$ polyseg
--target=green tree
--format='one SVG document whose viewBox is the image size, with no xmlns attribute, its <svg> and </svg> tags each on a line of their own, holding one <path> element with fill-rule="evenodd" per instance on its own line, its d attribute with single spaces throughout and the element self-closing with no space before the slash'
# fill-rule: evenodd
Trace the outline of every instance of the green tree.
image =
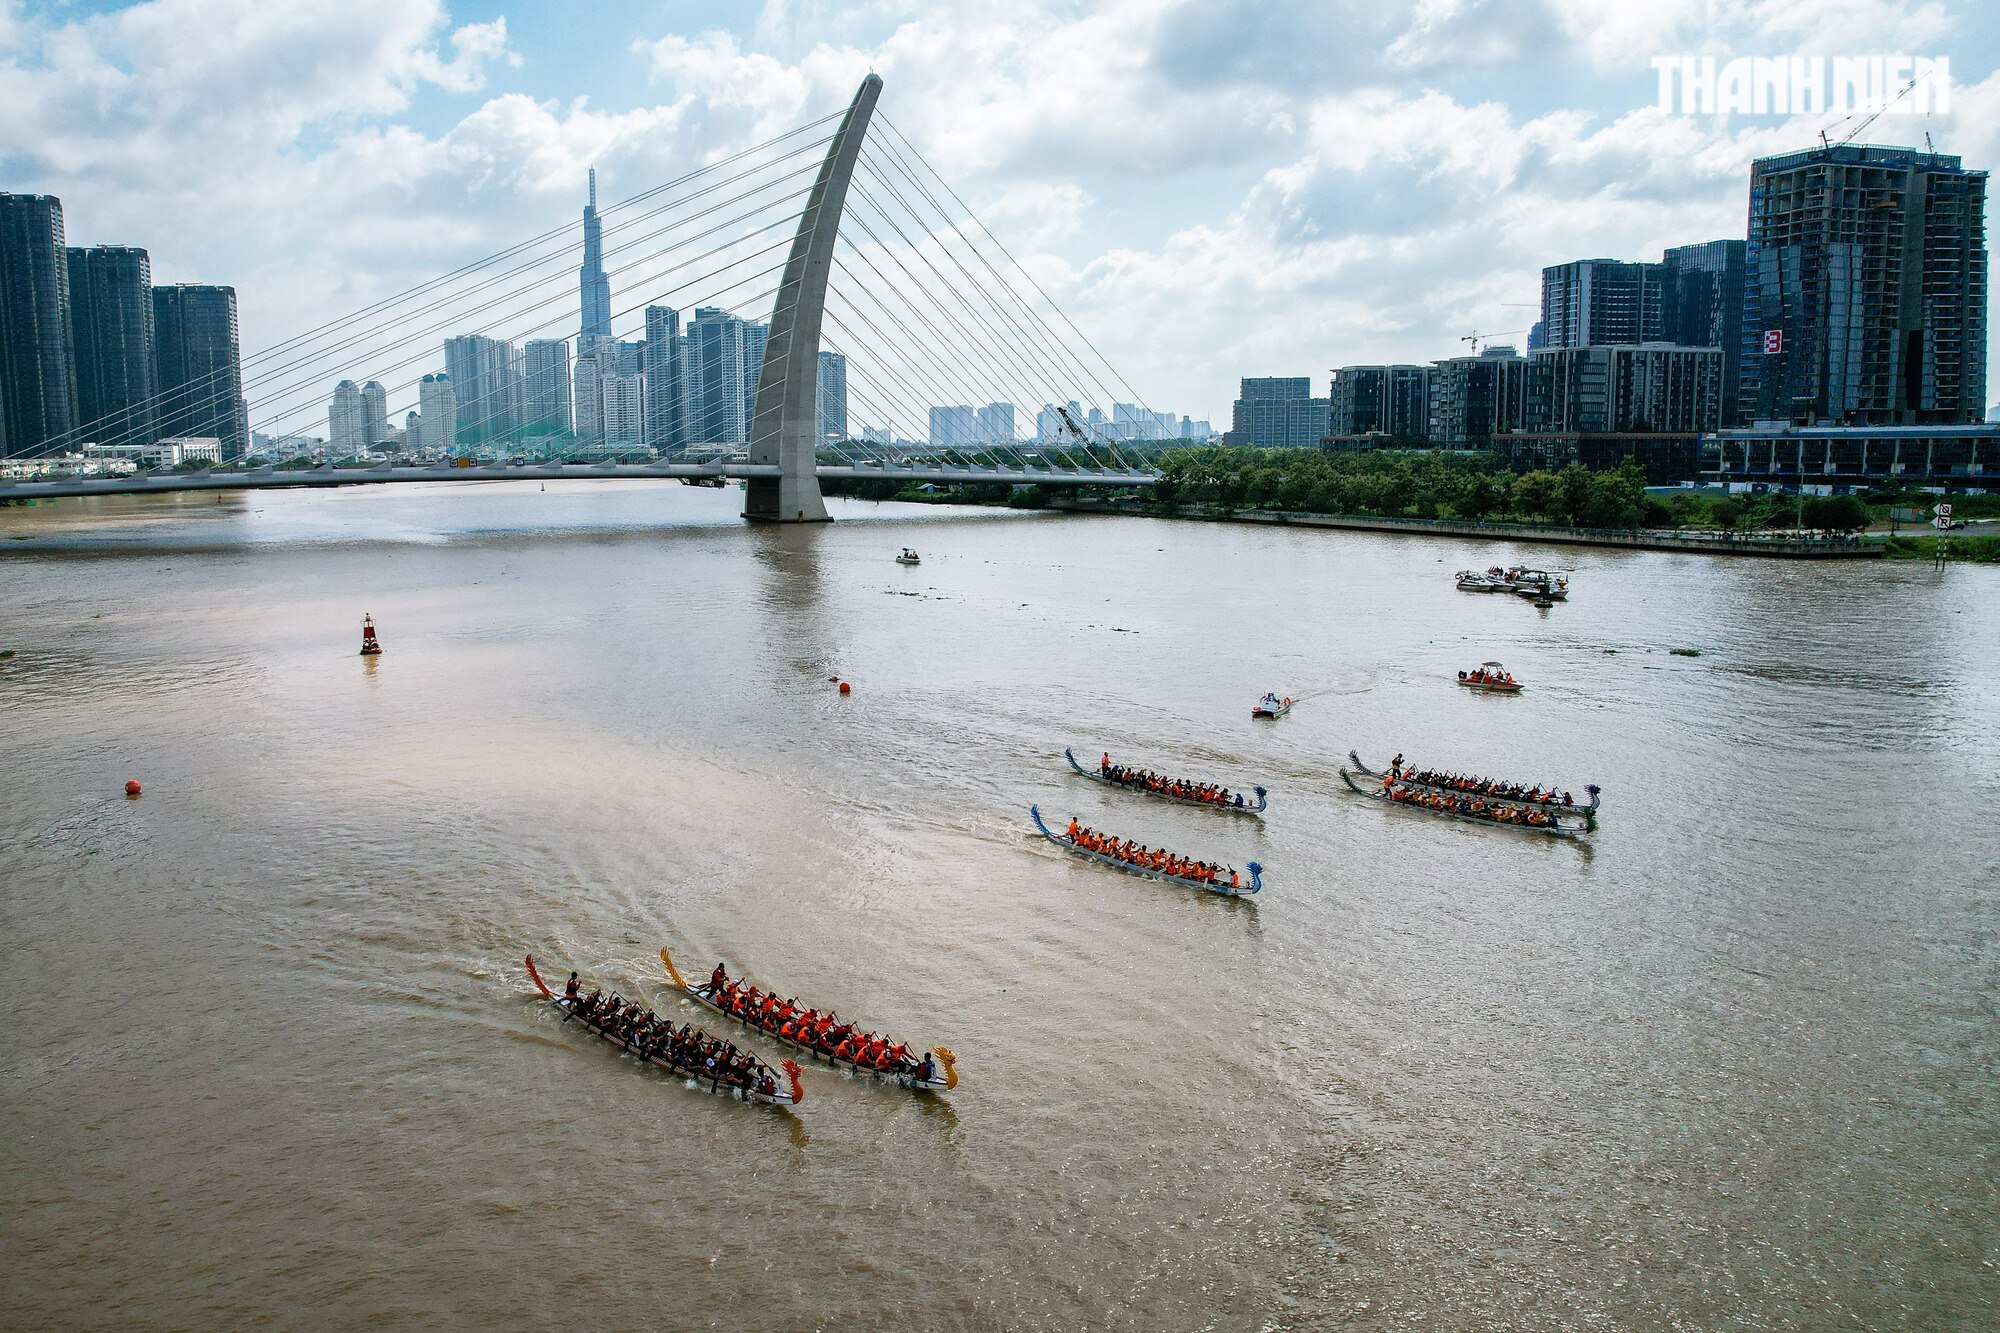
<svg viewBox="0 0 2000 1333">
<path fill-rule="evenodd" d="M 1544 470 L 1536 470 L 1517 476 L 1512 485 L 1513 512 L 1523 517 L 1538 519 L 1549 519 L 1559 515 L 1560 494 L 1556 476 Z"/>
<path fill-rule="evenodd" d="M 1805 527 L 1820 530 L 1847 533 L 1862 531 L 1870 523 L 1872 516 L 1867 506 L 1854 496 L 1811 497 L 1804 502 L 1802 520 Z"/>
</svg>

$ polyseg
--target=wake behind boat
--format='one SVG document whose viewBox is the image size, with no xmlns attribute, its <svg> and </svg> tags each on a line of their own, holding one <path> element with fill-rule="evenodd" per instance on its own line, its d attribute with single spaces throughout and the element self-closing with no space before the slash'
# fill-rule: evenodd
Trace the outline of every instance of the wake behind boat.
<svg viewBox="0 0 2000 1333">
<path fill-rule="evenodd" d="M 580 997 L 576 973 L 572 973 L 564 994 L 558 995 L 545 984 L 530 954 L 525 960 L 528 973 L 542 996 L 565 1016 L 646 1063 L 656 1065 L 713 1093 L 721 1092 L 741 1100 L 776 1105 L 794 1105 L 803 1101 L 799 1065 L 788 1058 L 780 1064 L 789 1087 L 780 1087 L 774 1074 L 758 1059 L 690 1025 L 678 1026 L 619 996 L 601 998 L 601 991 Z"/>
<path fill-rule="evenodd" d="M 1071 749 L 1066 746 L 1064 754 L 1071 767 L 1082 776 L 1114 786 L 1127 788 L 1163 799 L 1238 814 L 1261 815 L 1267 807 L 1267 791 L 1262 785 L 1253 787 L 1254 801 L 1246 800 L 1243 794 L 1215 784 L 1198 783 L 1183 779 L 1170 778 L 1112 763 L 1108 754 L 1104 755 L 1097 772 L 1088 771 L 1078 762 Z"/>
<path fill-rule="evenodd" d="M 1351 749 L 1349 758 L 1355 772 L 1380 784 L 1392 783 L 1417 789 L 1456 796 L 1468 796 L 1552 814 L 1582 816 L 1592 828 L 1600 805 L 1601 789 L 1596 783 L 1586 786 L 1588 803 L 1575 803 L 1567 792 L 1473 776 L 1423 770 L 1404 763 L 1398 754 L 1384 771 L 1368 768 Z"/>
<path fill-rule="evenodd" d="M 831 1066 L 883 1079 L 913 1090 L 944 1091 L 957 1087 L 954 1053 L 942 1045 L 918 1058 L 910 1056 L 908 1046 L 856 1030 L 855 1024 L 838 1022 L 836 1015 L 798 1006 L 794 999 L 783 1000 L 730 978 L 719 962 L 705 985 L 691 985 L 680 976 L 666 948 L 660 950 L 661 961 L 677 987 L 689 998 Z"/>
<path fill-rule="evenodd" d="M 1261 890 L 1261 865 L 1255 861 L 1246 862 L 1250 877 L 1246 885 L 1235 870 L 1192 860 L 1085 829 L 1072 818 L 1066 835 L 1054 834 L 1042 820 L 1037 806 L 1031 805 L 1031 818 L 1042 836 L 1071 854 L 1099 862 L 1125 872 L 1232 897 L 1256 894 Z"/>
</svg>

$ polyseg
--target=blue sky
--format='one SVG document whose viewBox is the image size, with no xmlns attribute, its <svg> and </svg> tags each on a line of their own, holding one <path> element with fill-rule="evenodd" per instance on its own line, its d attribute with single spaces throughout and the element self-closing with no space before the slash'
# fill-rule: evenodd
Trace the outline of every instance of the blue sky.
<svg viewBox="0 0 2000 1333">
<path fill-rule="evenodd" d="M 593 160 L 612 199 L 838 107 L 870 67 L 885 77 L 883 108 L 996 230 L 1151 405 L 1223 420 L 1238 376 L 1309 373 L 1322 391 L 1332 365 L 1453 355 L 1463 334 L 1524 329 L 1544 265 L 1592 255 L 1652 258 L 1666 245 L 1742 234 L 1749 159 L 1810 144 L 1829 117 L 1683 117 L 1656 110 L 1653 55 L 1947 55 L 1953 64 L 1953 114 L 1878 120 L 1867 140 L 1936 144 L 1983 168 L 2000 162 L 2000 6 L 1939 0 L 1385 0 L 1301 5 L 1294 0 L 1111 0 L 1103 4 L 596 3 L 589 6 L 387 0 L 152 0 L 128 6 L 0 1 L 0 186 L 62 195 L 72 243 L 141 243 L 153 253 L 157 279 L 236 283 L 249 350 L 573 217 Z"/>
</svg>

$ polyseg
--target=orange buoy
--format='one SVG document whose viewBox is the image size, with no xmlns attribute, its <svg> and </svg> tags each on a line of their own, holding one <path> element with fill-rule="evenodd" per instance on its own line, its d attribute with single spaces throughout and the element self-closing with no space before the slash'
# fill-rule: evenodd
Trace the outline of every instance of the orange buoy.
<svg viewBox="0 0 2000 1333">
<path fill-rule="evenodd" d="M 842 680 L 839 685 L 839 693 L 844 696 L 851 694 L 851 683 Z"/>
<path fill-rule="evenodd" d="M 140 796 L 142 789 L 141 784 L 136 780 L 128 780 L 124 785 L 125 794 L 130 798 L 135 798 Z"/>
</svg>

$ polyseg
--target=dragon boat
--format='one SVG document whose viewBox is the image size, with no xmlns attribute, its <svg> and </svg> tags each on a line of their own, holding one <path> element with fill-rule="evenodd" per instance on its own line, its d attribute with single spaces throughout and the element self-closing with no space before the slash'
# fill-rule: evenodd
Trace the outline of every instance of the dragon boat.
<svg viewBox="0 0 2000 1333">
<path fill-rule="evenodd" d="M 1261 786 L 1254 786 L 1255 801 L 1232 804 L 1176 795 L 1170 792 L 1155 790 L 1141 782 L 1122 780 L 1084 768 L 1075 757 L 1071 748 L 1066 747 L 1063 753 L 1070 766 L 1080 775 L 1116 788 L 1131 790 L 1161 799 L 1208 809 L 1237 814 L 1261 815 L 1268 807 L 1267 790 Z"/>
<path fill-rule="evenodd" d="M 1600 806 L 1601 790 L 1597 784 L 1590 784 L 1585 788 L 1590 799 L 1585 803 L 1564 804 L 1560 801 L 1538 801 L 1443 785 L 1419 782 L 1399 774 L 1374 770 L 1365 765 L 1351 749 L 1348 758 L 1359 776 L 1376 780 L 1378 784 L 1392 778 L 1400 785 L 1445 795 L 1472 797 L 1525 809 L 1534 809 L 1545 813 L 1585 817 L 1592 826 Z"/>
<path fill-rule="evenodd" d="M 1031 805 L 1030 811 L 1034 824 L 1043 837 L 1071 854 L 1107 865 L 1123 872 L 1230 897 L 1253 895 L 1261 891 L 1261 865 L 1254 860 L 1246 863 L 1249 874 L 1248 884 L 1211 883 L 1144 866 L 1084 847 L 1066 836 L 1051 831 L 1041 817 L 1037 806 Z"/>
<path fill-rule="evenodd" d="M 1453 790 L 1410 786 L 1370 779 L 1366 784 L 1355 781 L 1357 775 L 1343 766 L 1339 770 L 1343 781 L 1354 794 L 1394 807 L 1412 809 L 1449 819 L 1572 840 L 1578 839 L 1595 828 L 1594 816 L 1572 810 L 1568 815 L 1527 808 L 1501 800 Z M 1452 809 L 1429 805 L 1415 800 L 1397 799 L 1392 793 L 1397 790 L 1415 791 L 1437 798 L 1446 798 L 1467 804 L 1480 803 L 1491 808 L 1491 813 L 1476 809 Z M 1581 817 L 1582 823 L 1573 825 L 1563 822 L 1570 816 Z M 1544 822 L 1529 822 L 1530 814 L 1540 817 Z M 1504 817 L 1503 810 L 1520 818 Z"/>
<path fill-rule="evenodd" d="M 772 1040 L 805 1053 L 813 1059 L 834 1067 L 892 1082 L 912 1090 L 940 1092 L 955 1088 L 958 1082 L 954 1054 L 947 1048 L 940 1046 L 933 1048 L 939 1072 L 928 1080 L 918 1078 L 913 1070 L 900 1068 L 880 1069 L 841 1057 L 814 1044 L 782 1036 L 775 1025 L 768 1025 L 760 1018 L 749 1018 L 725 1006 L 705 986 L 690 984 L 679 973 L 667 949 L 660 949 L 660 958 L 674 984 L 690 999 L 768 1037 Z"/>
<path fill-rule="evenodd" d="M 672 1063 L 666 1056 L 646 1053 L 633 1043 L 611 1032 L 594 1019 L 585 1017 L 576 1011 L 575 1002 L 551 990 L 540 976 L 533 959 L 531 954 L 525 960 L 528 973 L 542 996 L 568 1019 L 575 1018 L 583 1027 L 647 1063 L 662 1068 L 677 1077 L 689 1080 L 693 1086 L 704 1086 L 711 1094 L 720 1092 L 740 1100 L 770 1105 L 796 1105 L 804 1100 L 799 1065 L 791 1059 L 782 1060 L 781 1067 L 789 1087 L 766 1093 L 753 1088 L 745 1088 L 709 1078 L 705 1072 Z"/>
</svg>

